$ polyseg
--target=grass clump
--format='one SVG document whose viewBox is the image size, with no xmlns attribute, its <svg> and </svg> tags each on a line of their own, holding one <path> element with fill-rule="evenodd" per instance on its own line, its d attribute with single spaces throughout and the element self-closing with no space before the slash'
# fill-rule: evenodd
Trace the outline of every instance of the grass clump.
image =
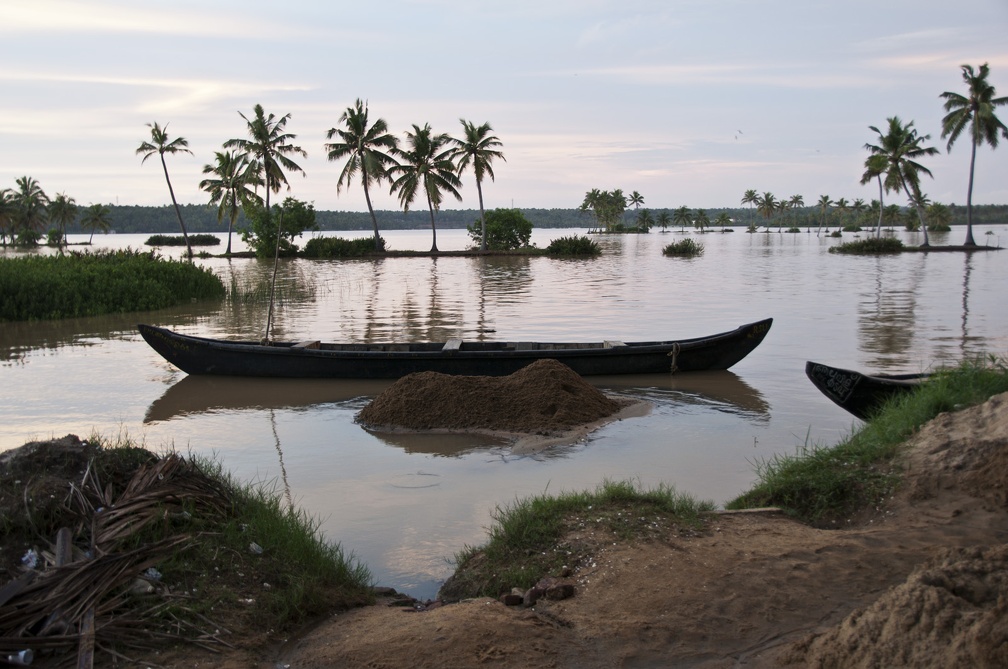
<svg viewBox="0 0 1008 669">
<path fill-rule="evenodd" d="M 924 424 L 942 412 L 957 410 L 982 403 L 992 396 L 1008 390 L 1008 371 L 1003 360 L 992 359 L 987 362 L 967 362 L 954 369 L 938 372 L 914 392 L 894 397 L 862 428 L 832 447 L 804 446 L 794 455 L 781 455 L 755 463 L 759 482 L 752 489 L 727 504 L 725 508 L 736 509 L 778 506 L 790 514 L 812 524 L 829 527 L 861 511 L 876 506 L 898 487 L 901 477 L 894 460 L 904 442 Z"/>
<path fill-rule="evenodd" d="M 237 483 L 217 461 L 190 456 L 196 466 L 212 480 L 219 481 L 230 491 L 233 515 L 212 520 L 218 533 L 212 540 L 218 555 L 230 556 L 225 559 L 228 570 L 247 575 L 236 582 L 232 575 L 220 570 L 208 569 L 204 559 L 210 548 L 204 544 L 198 549 L 204 558 L 183 557 L 174 573 L 179 577 L 191 582 L 193 587 L 214 595 L 200 598 L 209 602 L 220 601 L 241 605 L 253 599 L 255 607 L 251 612 L 254 622 L 287 629 L 328 611 L 364 604 L 370 601 L 372 580 L 369 570 L 352 556 L 345 553 L 340 545 L 327 542 L 319 532 L 319 520 L 288 502 L 274 481 L 248 485 Z"/>
<path fill-rule="evenodd" d="M 307 242 L 301 254 L 303 257 L 320 259 L 331 258 L 345 258 L 366 257 L 385 250 L 385 242 L 384 238 L 379 237 L 379 249 L 375 248 L 375 241 L 373 237 L 362 237 L 348 240 L 338 237 L 324 236 L 326 237 L 314 237 Z"/>
<path fill-rule="evenodd" d="M 195 300 L 222 298 L 225 293 L 223 282 L 211 271 L 184 260 L 164 260 L 152 253 L 128 249 L 95 253 L 71 253 L 66 255 L 34 256 L 0 259 L 0 321 L 57 319 L 160 309 Z"/>
<path fill-rule="evenodd" d="M 662 251 L 663 255 L 673 257 L 695 257 L 703 254 L 704 250 L 704 245 L 691 238 L 687 238 L 680 241 L 669 244 Z"/>
<path fill-rule="evenodd" d="M 595 257 L 601 254 L 601 249 L 595 241 L 584 236 L 567 236 L 552 240 L 545 250 L 546 254 L 552 256 L 562 256 L 567 257 L 584 256 Z"/>
<path fill-rule="evenodd" d="M 170 235 L 156 234 L 151 236 L 146 240 L 145 245 L 150 246 L 185 246 L 185 238 L 179 235 Z M 218 245 L 222 242 L 218 237 L 212 234 L 204 233 L 196 233 L 188 236 L 190 246 L 211 246 Z"/>
<path fill-rule="evenodd" d="M 841 244 L 837 246 L 829 248 L 830 253 L 865 255 L 871 255 L 894 254 L 900 253 L 904 248 L 902 241 L 893 237 L 872 237 Z"/>
<path fill-rule="evenodd" d="M 466 547 L 455 556 L 457 571 L 441 588 L 440 597 L 450 601 L 469 597 L 488 596 L 495 597 L 514 588 L 529 588 L 545 575 L 558 574 L 565 567 L 574 568 L 581 562 L 584 547 L 576 535 L 590 533 L 603 537 L 608 542 L 669 534 L 669 526 L 682 531 L 695 530 L 701 526 L 704 515 L 714 510 L 712 502 L 699 502 L 664 485 L 643 491 L 629 481 L 617 482 L 605 481 L 592 492 L 570 492 L 551 497 L 545 494 L 519 500 L 495 510 L 488 543 L 480 547 Z"/>
</svg>

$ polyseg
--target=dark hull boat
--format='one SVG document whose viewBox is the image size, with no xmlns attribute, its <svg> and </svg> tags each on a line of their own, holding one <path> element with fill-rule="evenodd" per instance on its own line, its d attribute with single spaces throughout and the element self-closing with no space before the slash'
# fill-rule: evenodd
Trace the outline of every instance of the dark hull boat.
<svg viewBox="0 0 1008 669">
<path fill-rule="evenodd" d="M 583 376 L 666 373 L 728 369 L 741 360 L 761 343 L 772 325 L 772 319 L 766 319 L 720 334 L 676 341 L 576 343 L 497 342 L 473 342 L 451 339 L 442 343 L 331 344 L 318 342 L 274 342 L 228 341 L 183 335 L 167 329 L 142 324 L 137 327 L 150 346 L 168 361 L 189 374 L 301 378 L 393 379 L 412 373 L 430 371 L 456 375 L 502 376 L 510 374 L 540 359 L 556 359 Z"/>
<path fill-rule="evenodd" d="M 823 394 L 841 407 L 860 419 L 866 420 L 882 406 L 891 397 L 913 391 L 928 378 L 929 374 L 867 375 L 855 371 L 837 368 L 810 361 L 806 363 L 806 375 Z"/>
</svg>

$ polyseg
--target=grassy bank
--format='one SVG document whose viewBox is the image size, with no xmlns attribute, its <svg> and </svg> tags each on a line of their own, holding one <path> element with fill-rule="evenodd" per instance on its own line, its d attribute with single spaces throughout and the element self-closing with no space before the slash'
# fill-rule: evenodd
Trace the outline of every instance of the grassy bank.
<svg viewBox="0 0 1008 669">
<path fill-rule="evenodd" d="M 66 255 L 34 256 L 0 259 L 0 321 L 54 319 L 160 309 L 197 300 L 222 298 L 225 293 L 224 284 L 210 271 L 187 261 L 163 259 L 150 252 L 126 250 L 95 253 L 71 253 Z"/>
<path fill-rule="evenodd" d="M 991 359 L 985 362 L 966 363 L 957 368 L 940 372 L 914 393 L 895 398 L 859 430 L 832 447 L 809 445 L 801 448 L 793 455 L 776 456 L 756 463 L 759 481 L 753 488 L 726 505 L 729 510 L 777 505 L 793 516 L 817 525 L 830 526 L 864 509 L 873 507 L 893 493 L 900 483 L 900 472 L 894 464 L 894 459 L 903 443 L 924 424 L 942 412 L 957 410 L 982 403 L 992 396 L 1008 390 L 1008 368 L 1003 360 Z"/>
<path fill-rule="evenodd" d="M 366 567 L 320 536 L 317 520 L 290 504 L 277 488 L 271 484 L 247 485 L 233 480 L 216 461 L 170 453 L 160 457 L 131 443 L 100 443 L 96 438 L 83 442 L 72 436 L 29 444 L 0 458 L 0 552 L 3 571 L 32 553 L 36 556 L 31 587 L 0 603 L 0 653 L 43 647 L 76 653 L 84 612 L 93 606 L 98 654 L 149 651 L 180 640 L 210 646 L 227 641 L 227 630 L 268 641 L 268 637 L 294 628 L 322 614 L 372 601 L 370 575 Z M 56 604 L 66 613 L 67 633 L 34 638 L 35 620 L 44 621 Z M 56 568 L 50 563 L 61 527 L 74 547 L 65 568 Z"/>
<path fill-rule="evenodd" d="M 495 509 L 488 543 L 479 547 L 466 547 L 455 556 L 456 572 L 442 587 L 440 594 L 446 600 L 483 596 L 495 597 L 514 588 L 529 588 L 545 575 L 558 575 L 566 567 L 573 570 L 584 556 L 576 539 L 570 538 L 580 531 L 605 534 L 616 541 L 694 530 L 700 527 L 702 517 L 714 509 L 712 502 L 699 502 L 666 486 L 643 491 L 631 482 L 603 482 L 594 492 L 570 492 L 552 496 L 546 494 L 518 500 L 514 504 Z"/>
</svg>

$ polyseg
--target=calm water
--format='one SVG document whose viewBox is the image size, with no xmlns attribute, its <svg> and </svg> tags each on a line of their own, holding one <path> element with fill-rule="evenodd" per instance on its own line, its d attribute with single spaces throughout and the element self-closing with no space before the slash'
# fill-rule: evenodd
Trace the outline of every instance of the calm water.
<svg viewBox="0 0 1008 669">
<path fill-rule="evenodd" d="M 0 323 L 0 450 L 64 433 L 132 438 L 157 451 L 169 447 L 217 456 L 240 479 L 271 481 L 321 520 L 324 533 L 369 565 L 378 581 L 419 597 L 431 597 L 451 569 L 448 559 L 464 545 L 482 543 L 494 508 L 531 494 L 591 488 L 604 479 L 634 479 L 649 487 L 663 482 L 720 505 L 754 482 L 753 462 L 812 443 L 832 444 L 856 423 L 813 389 L 803 374 L 806 359 L 874 371 L 914 372 L 985 353 L 1008 354 L 1008 252 L 906 254 L 882 258 L 842 257 L 826 253 L 838 240 L 807 234 L 743 233 L 692 235 L 707 247 L 704 256 L 689 260 L 662 257 L 663 246 L 684 236 L 679 233 L 602 237 L 603 257 L 585 262 L 534 258 L 428 258 L 330 262 L 288 261 L 280 267 L 282 299 L 275 312 L 275 338 L 341 340 L 470 339 L 635 340 L 702 336 L 769 316 L 776 320 L 764 344 L 728 373 L 592 380 L 608 390 L 653 402 L 651 414 L 611 424 L 577 443 L 522 457 L 511 453 L 507 444 L 477 437 L 370 434 L 354 422 L 354 416 L 387 382 L 269 381 L 186 377 L 151 351 L 135 331 L 137 321 L 166 325 L 187 333 L 226 338 L 261 337 L 266 307 L 225 302 L 148 313 L 44 323 Z M 271 273 L 272 263 L 198 259 L 230 283 L 253 285 Z M 383 232 L 390 248 L 427 250 L 430 233 Z M 96 236 L 94 247 L 140 248 L 147 235 Z M 438 231 L 441 250 L 463 249 L 469 243 L 463 230 Z M 1008 245 L 1008 226 L 976 229 L 980 243 Z M 585 231 L 537 230 L 532 240 L 542 246 L 553 238 Z M 957 229 L 936 243 L 960 243 L 965 231 Z M 900 233 L 909 244 L 920 242 L 911 233 Z"/>
</svg>

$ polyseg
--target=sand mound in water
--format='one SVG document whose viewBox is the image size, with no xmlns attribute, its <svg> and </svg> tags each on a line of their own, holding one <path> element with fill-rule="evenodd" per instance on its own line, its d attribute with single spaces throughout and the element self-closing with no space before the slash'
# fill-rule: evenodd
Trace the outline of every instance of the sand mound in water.
<svg viewBox="0 0 1008 669">
<path fill-rule="evenodd" d="M 369 427 L 420 430 L 478 430 L 520 433 L 552 433 L 595 422 L 616 414 L 632 401 L 609 397 L 587 382 L 570 368 L 555 360 L 544 358 L 506 377 L 456 376 L 432 372 L 410 374 L 400 379 L 378 396 L 358 414 L 357 421 Z"/>
</svg>

